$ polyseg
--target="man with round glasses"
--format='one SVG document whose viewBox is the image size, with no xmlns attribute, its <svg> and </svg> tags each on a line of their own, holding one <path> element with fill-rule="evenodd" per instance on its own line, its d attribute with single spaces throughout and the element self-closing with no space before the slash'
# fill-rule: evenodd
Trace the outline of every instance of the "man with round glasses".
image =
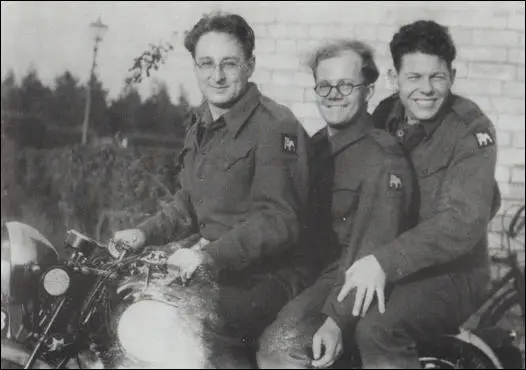
<svg viewBox="0 0 526 370">
<path fill-rule="evenodd" d="M 352 266 L 364 266 L 359 261 L 377 263 L 371 255 L 376 247 L 390 241 L 413 224 L 413 176 L 410 166 L 396 140 L 385 131 L 375 129 L 372 119 L 367 111 L 367 104 L 374 91 L 374 84 L 379 75 L 370 46 L 358 41 L 337 41 L 320 48 L 312 57 L 309 64 L 315 80 L 316 104 L 328 126 L 313 138 L 314 145 L 312 214 L 309 223 L 309 235 L 318 257 L 322 272 L 317 281 L 283 309 L 274 323 L 267 328 L 261 339 L 258 360 L 259 368 L 298 368 L 329 367 L 338 359 L 349 336 L 354 337 L 355 327 L 360 318 L 371 313 L 369 309 L 375 298 L 378 304 L 376 310 L 385 311 L 384 281 L 369 279 L 368 271 Z M 340 294 L 349 275 L 353 277 L 354 293 L 342 300 Z"/>
<path fill-rule="evenodd" d="M 245 339 L 256 339 L 266 326 L 272 322 L 281 308 L 312 281 L 297 255 L 302 255 L 300 239 L 309 189 L 308 136 L 298 120 L 288 108 L 261 94 L 256 85 L 248 81 L 255 69 L 254 45 L 255 39 L 253 30 L 240 15 L 220 13 L 203 17 L 186 36 L 185 45 L 194 60 L 196 77 L 205 100 L 189 129 L 180 158 L 182 168 L 179 175 L 181 187 L 172 202 L 134 229 L 119 231 L 114 237 L 140 248 L 148 244 L 163 244 L 185 238 L 190 234 L 197 233 L 202 236 L 200 242 L 190 248 L 179 249 L 168 260 L 169 264 L 176 267 L 185 279 L 190 279 L 199 266 L 207 266 L 218 273 L 219 293 L 219 311 L 210 313 L 211 318 L 220 317 L 228 327 L 217 336 L 219 348 L 215 348 L 215 355 L 225 355 L 226 348 L 243 350 Z M 242 352 L 238 360 L 226 357 L 214 365 L 220 368 L 237 368 L 243 361 Z M 226 342 L 220 339 L 227 335 Z"/>
</svg>

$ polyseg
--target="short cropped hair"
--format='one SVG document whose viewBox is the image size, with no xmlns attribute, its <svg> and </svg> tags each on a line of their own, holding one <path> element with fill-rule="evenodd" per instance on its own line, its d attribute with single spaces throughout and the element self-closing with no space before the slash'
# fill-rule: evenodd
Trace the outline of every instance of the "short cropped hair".
<svg viewBox="0 0 526 370">
<path fill-rule="evenodd" d="M 400 72 L 402 57 L 406 54 L 418 52 L 431 55 L 435 55 L 441 58 L 446 62 L 449 70 L 456 56 L 456 47 L 450 34 L 448 28 L 430 20 L 420 20 L 401 27 L 390 42 L 390 49 L 394 67 Z"/>
<path fill-rule="evenodd" d="M 338 56 L 347 51 L 351 51 L 357 53 L 362 58 L 362 66 L 361 73 L 366 84 L 372 84 L 378 79 L 379 73 L 377 66 L 374 60 L 374 51 L 370 46 L 363 42 L 356 40 L 337 40 L 329 42 L 315 51 L 312 56 L 308 59 L 307 63 L 316 79 L 316 69 L 321 61 Z"/>
<path fill-rule="evenodd" d="M 220 32 L 229 34 L 236 38 L 241 44 L 247 59 L 253 56 L 255 41 L 254 31 L 244 18 L 236 14 L 217 12 L 204 15 L 185 36 L 184 44 L 186 49 L 191 53 L 192 57 L 195 57 L 195 48 L 200 38 L 205 34 L 211 32 Z"/>
</svg>

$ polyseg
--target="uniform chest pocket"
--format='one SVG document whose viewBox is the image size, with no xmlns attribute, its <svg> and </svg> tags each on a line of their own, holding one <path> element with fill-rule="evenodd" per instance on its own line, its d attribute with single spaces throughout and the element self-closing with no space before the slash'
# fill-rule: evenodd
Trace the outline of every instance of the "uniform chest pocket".
<svg viewBox="0 0 526 370">
<path fill-rule="evenodd" d="M 222 170 L 227 171 L 231 171 L 243 163 L 250 159 L 254 146 L 249 143 L 244 143 L 238 145 L 234 147 L 228 148 L 221 152 L 214 161 Z"/>
<path fill-rule="evenodd" d="M 332 213 L 334 218 L 344 221 L 354 213 L 358 206 L 359 196 L 359 191 L 358 186 L 351 188 L 337 188 L 333 189 L 332 206 Z"/>
<path fill-rule="evenodd" d="M 444 172 L 449 165 L 449 158 L 446 156 L 435 156 L 425 165 L 420 167 L 418 171 L 418 175 L 421 179 L 432 177 L 439 174 Z"/>
</svg>

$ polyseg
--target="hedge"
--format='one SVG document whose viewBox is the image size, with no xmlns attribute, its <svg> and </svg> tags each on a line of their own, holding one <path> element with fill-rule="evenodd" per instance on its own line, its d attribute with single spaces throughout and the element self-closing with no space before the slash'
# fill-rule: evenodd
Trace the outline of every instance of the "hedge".
<svg viewBox="0 0 526 370">
<path fill-rule="evenodd" d="M 105 240 L 117 229 L 132 226 L 155 211 L 162 200 L 174 193 L 177 189 L 178 155 L 181 147 L 173 148 L 121 148 L 114 146 L 81 146 L 65 147 L 51 150 L 22 148 L 3 136 L 2 141 L 2 222 L 13 219 L 28 223 L 39 230 L 56 245 L 60 245 L 64 238 L 64 232 L 69 228 L 74 228 L 93 237 L 99 237 Z"/>
</svg>

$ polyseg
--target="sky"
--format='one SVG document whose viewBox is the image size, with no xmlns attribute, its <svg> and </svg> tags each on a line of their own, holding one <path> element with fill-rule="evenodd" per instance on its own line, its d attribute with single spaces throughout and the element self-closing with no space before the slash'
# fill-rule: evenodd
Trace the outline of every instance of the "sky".
<svg viewBox="0 0 526 370">
<path fill-rule="evenodd" d="M 46 84 L 52 85 L 55 77 L 66 70 L 70 71 L 84 83 L 88 79 L 93 55 L 93 41 L 89 25 L 99 17 L 109 27 L 100 45 L 97 60 L 97 73 L 104 86 L 109 90 L 109 99 L 116 98 L 124 85 L 124 81 L 135 58 L 148 48 L 149 43 L 169 41 L 177 43 L 179 39 L 174 31 L 189 26 L 197 21 L 203 9 L 214 7 L 206 3 L 197 6 L 182 2 L 96 2 L 33 2 L 29 1 L 17 2 L 1 1 L 1 74 L 3 79 L 9 70 L 13 70 L 18 80 L 32 67 L 36 69 L 41 80 Z M 191 70 L 191 61 L 188 56 L 188 63 L 184 65 L 167 63 L 155 75 L 166 83 L 173 98 L 179 94 L 179 85 L 184 84 L 192 102 L 200 99 Z M 143 96 L 149 94 L 152 87 L 151 80 L 138 86 Z"/>
<path fill-rule="evenodd" d="M 265 10 L 276 11 L 276 1 L 259 1 L 255 4 L 237 1 L 214 2 L 208 1 L 193 2 L 175 1 L 168 2 L 156 1 L 60 1 L 1 1 L 1 74 L 3 79 L 11 68 L 19 80 L 32 67 L 36 69 L 40 78 L 45 84 L 52 85 L 55 77 L 69 69 L 83 83 L 88 79 L 93 53 L 93 42 L 89 25 L 100 17 L 109 28 L 99 48 L 96 71 L 105 88 L 109 90 L 109 99 L 118 97 L 134 59 L 148 49 L 149 43 L 170 42 L 177 47 L 175 51 L 180 57 L 169 59 L 153 77 L 137 87 L 143 97 L 149 95 L 155 78 L 165 82 L 173 99 L 179 95 L 181 84 L 185 88 L 191 103 L 198 104 L 201 97 L 192 70 L 191 58 L 182 45 L 181 31 L 190 29 L 205 11 L 221 8 L 232 11 L 244 9 L 247 20 Z M 279 9 L 286 7 L 293 10 L 298 6 L 307 7 L 315 14 L 327 6 L 326 2 L 310 3 L 290 2 L 279 2 Z M 372 5 L 376 7 L 378 2 L 352 2 L 353 6 Z M 398 2 L 394 6 L 401 3 L 416 5 L 423 2 Z M 346 3 L 334 1 L 331 5 Z M 479 3 L 467 1 L 461 4 Z M 436 1 L 431 3 L 440 4 L 445 2 Z"/>
</svg>

